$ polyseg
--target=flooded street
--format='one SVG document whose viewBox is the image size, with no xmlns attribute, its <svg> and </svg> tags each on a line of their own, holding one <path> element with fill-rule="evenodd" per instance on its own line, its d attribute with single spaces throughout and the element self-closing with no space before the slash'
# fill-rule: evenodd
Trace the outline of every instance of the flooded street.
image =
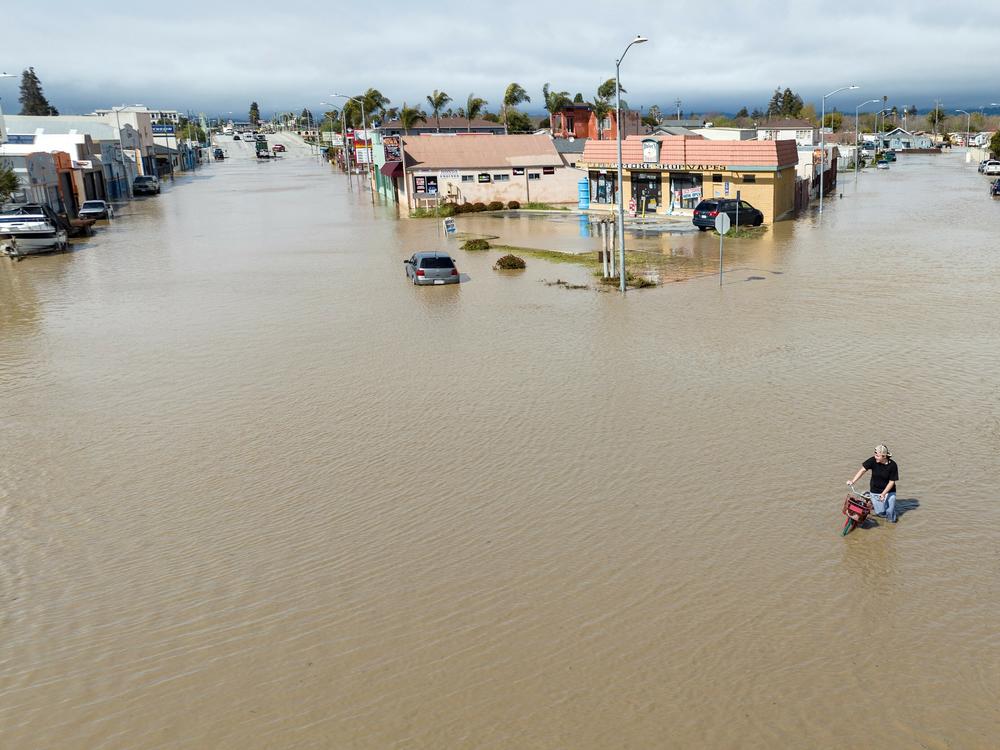
<svg viewBox="0 0 1000 750">
<path fill-rule="evenodd" d="M 65 254 L 0 262 L 0 745 L 4 748 L 863 748 L 993 748 L 1000 733 L 1000 512 L 995 489 L 1000 482 L 1000 342 L 992 327 L 1000 286 L 1000 203 L 960 154 L 900 156 L 890 171 L 844 177 L 823 212 L 771 227 L 760 239 L 727 241 L 724 285 L 717 283 L 718 237 L 696 233 L 647 233 L 628 242 L 691 280 L 621 294 L 597 290 L 587 268 L 529 258 L 524 272 L 494 272 L 497 253 L 464 253 L 435 220 L 404 220 L 313 158 L 231 158 L 123 207 L 113 223 Z M 840 536 L 845 483 L 881 441 L 900 465 L 899 518 Z M 600 246 L 574 216 L 556 220 L 457 216 L 458 230 L 498 236 L 508 244 L 578 251 Z M 439 288 L 410 286 L 401 264 L 414 250 L 452 251 L 465 283 Z M 590 286 L 574 291 L 541 283 L 558 279 Z"/>
</svg>

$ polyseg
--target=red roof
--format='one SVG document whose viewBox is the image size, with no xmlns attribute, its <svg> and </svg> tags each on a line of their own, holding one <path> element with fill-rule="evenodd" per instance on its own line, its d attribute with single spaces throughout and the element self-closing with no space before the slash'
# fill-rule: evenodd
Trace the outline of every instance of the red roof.
<svg viewBox="0 0 1000 750">
<path fill-rule="evenodd" d="M 795 165 L 799 162 L 796 145 L 793 140 L 766 141 L 747 140 L 743 141 L 733 140 L 713 141 L 697 136 L 661 136 L 652 138 L 661 142 L 659 164 L 758 166 L 782 167 Z M 581 162 L 588 163 L 617 163 L 617 142 L 613 140 L 601 140 L 589 139 L 586 144 Z M 643 163 L 642 142 L 650 136 L 628 136 L 622 143 L 622 162 L 627 163 Z"/>
</svg>

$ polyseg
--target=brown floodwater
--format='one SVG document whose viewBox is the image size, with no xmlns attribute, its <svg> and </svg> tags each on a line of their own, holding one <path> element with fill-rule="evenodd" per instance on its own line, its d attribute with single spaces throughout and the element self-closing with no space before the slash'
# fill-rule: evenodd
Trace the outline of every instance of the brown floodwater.
<svg viewBox="0 0 1000 750">
<path fill-rule="evenodd" d="M 0 264 L 0 747 L 19 748 L 993 748 L 1000 733 L 999 339 L 993 326 L 1000 287 L 999 203 L 987 197 L 987 181 L 957 155 L 900 157 L 889 171 L 844 178 L 823 212 L 780 224 L 757 239 L 727 241 L 724 285 L 717 284 L 718 239 L 691 233 L 646 233 L 629 244 L 694 279 L 626 294 L 597 290 L 586 268 L 530 258 L 524 273 L 495 273 L 496 253 L 467 254 L 431 220 L 404 220 L 308 157 L 267 163 L 233 157 L 122 208 L 118 219 L 67 253 Z M 900 465 L 900 520 L 839 535 L 844 484 L 876 443 L 885 441 Z M 597 248 L 577 218 L 458 217 L 459 229 L 536 247 Z M 417 289 L 405 280 L 402 260 L 416 249 L 453 250 L 465 283 Z M 544 284 L 558 279 L 590 287 L 576 290 Z"/>
</svg>

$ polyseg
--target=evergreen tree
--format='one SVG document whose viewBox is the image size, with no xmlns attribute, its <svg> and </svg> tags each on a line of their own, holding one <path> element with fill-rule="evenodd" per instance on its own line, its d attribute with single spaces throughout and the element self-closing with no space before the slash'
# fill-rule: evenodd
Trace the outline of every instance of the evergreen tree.
<svg viewBox="0 0 1000 750">
<path fill-rule="evenodd" d="M 50 104 L 44 95 L 40 81 L 34 71 L 33 66 L 23 71 L 21 80 L 19 101 L 22 106 L 20 115 L 45 116 L 53 116 L 59 114 L 58 110 Z"/>
<path fill-rule="evenodd" d="M 310 126 L 313 122 L 313 116 L 311 112 L 308 108 L 303 108 L 303 109 L 299 117 L 300 123 L 302 126 L 306 127 Z"/>
<path fill-rule="evenodd" d="M 781 113 L 783 101 L 782 100 L 782 93 L 780 88 L 776 88 L 769 102 L 766 113 L 768 117 L 778 117 Z"/>
<path fill-rule="evenodd" d="M 745 118 L 750 116 L 747 107 L 744 106 L 736 113 L 735 118 Z"/>
<path fill-rule="evenodd" d="M 6 202 L 14 192 L 18 191 L 19 183 L 19 179 L 16 174 L 10 166 L 4 163 L 0 163 L 0 204 Z"/>
<path fill-rule="evenodd" d="M 258 103 L 255 101 L 251 103 L 249 111 L 249 118 L 251 126 L 255 128 L 257 127 L 259 121 L 260 115 Z"/>
<path fill-rule="evenodd" d="M 585 103 L 584 97 L 583 97 L 582 93 L 577 92 L 579 93 L 576 93 L 573 99 L 573 103 L 577 103 L 580 104 Z"/>
</svg>

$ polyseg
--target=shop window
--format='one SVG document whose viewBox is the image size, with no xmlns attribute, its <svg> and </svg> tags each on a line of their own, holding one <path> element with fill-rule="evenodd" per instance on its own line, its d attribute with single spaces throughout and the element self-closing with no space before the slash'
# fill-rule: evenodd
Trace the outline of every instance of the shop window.
<svg viewBox="0 0 1000 750">
<path fill-rule="evenodd" d="M 724 180 L 722 180 L 722 175 L 717 173 L 712 175 L 712 182 L 715 183 L 720 183 Z"/>
<path fill-rule="evenodd" d="M 538 173 L 528 173 L 528 179 L 529 181 L 534 180 L 540 180 L 542 174 Z"/>
<path fill-rule="evenodd" d="M 671 175 L 670 181 L 671 197 L 674 208 L 693 209 L 702 198 L 702 176 L 698 174 L 682 174 Z"/>
<path fill-rule="evenodd" d="M 749 175 L 744 175 L 743 178 L 743 182 L 746 183 L 756 183 L 756 175 L 751 174 Z"/>
<path fill-rule="evenodd" d="M 613 173 L 608 173 L 596 171 L 589 172 L 590 182 L 590 194 L 592 202 L 600 204 L 610 204 L 616 201 L 616 193 L 615 188 L 617 175 Z"/>
<path fill-rule="evenodd" d="M 493 174 L 493 182 L 503 182 L 510 181 L 510 175 L 504 174 Z"/>
<path fill-rule="evenodd" d="M 475 176 L 473 175 L 463 175 L 461 176 L 461 180 L 464 184 L 466 182 L 470 182 L 470 183 L 475 181 Z"/>
</svg>

